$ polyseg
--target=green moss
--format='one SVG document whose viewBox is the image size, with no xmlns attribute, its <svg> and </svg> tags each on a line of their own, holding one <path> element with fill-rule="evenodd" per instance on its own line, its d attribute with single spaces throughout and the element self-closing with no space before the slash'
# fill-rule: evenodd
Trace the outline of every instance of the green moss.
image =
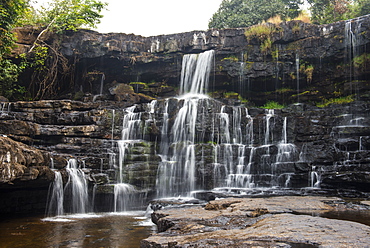
<svg viewBox="0 0 370 248">
<path fill-rule="evenodd" d="M 353 63 L 354 67 L 359 68 L 364 66 L 369 63 L 370 63 L 370 54 L 366 53 L 363 54 L 359 56 L 355 56 L 357 57 L 353 58 Z"/>
<path fill-rule="evenodd" d="M 271 51 L 272 58 L 276 60 L 279 58 L 279 51 L 277 47 L 276 49 Z"/>
<path fill-rule="evenodd" d="M 305 62 L 300 65 L 300 69 L 299 69 L 301 73 L 304 73 L 302 74 L 306 75 L 307 83 L 310 83 L 312 81 L 314 69 L 314 66 L 306 63 L 307 62 Z"/>
<path fill-rule="evenodd" d="M 77 91 L 73 97 L 73 100 L 79 101 L 82 100 L 83 96 L 84 98 L 84 93 L 82 91 L 78 91 L 78 93 Z"/>
<path fill-rule="evenodd" d="M 342 97 L 336 98 L 332 98 L 324 101 L 323 103 L 315 105 L 318 107 L 325 107 L 332 104 L 345 104 L 350 103 L 354 101 L 353 97 L 351 95 L 349 96 Z"/>
<path fill-rule="evenodd" d="M 148 84 L 143 82 L 130 82 L 129 85 L 142 85 L 145 89 L 148 88 Z"/>
<path fill-rule="evenodd" d="M 282 88 L 275 90 L 275 92 L 281 94 L 288 93 L 294 91 L 293 89 L 289 88 Z"/>
<path fill-rule="evenodd" d="M 267 38 L 261 43 L 260 48 L 262 53 L 266 55 L 270 50 L 272 46 L 272 41 L 270 37 Z"/>
<path fill-rule="evenodd" d="M 239 61 L 237 57 L 235 55 L 231 55 L 233 56 L 226 57 L 221 60 L 222 61 L 227 61 L 238 62 Z"/>
<path fill-rule="evenodd" d="M 225 98 L 228 99 L 238 99 L 239 95 L 238 93 L 234 92 L 225 92 L 224 95 Z"/>
<path fill-rule="evenodd" d="M 280 109 L 285 108 L 285 106 L 278 103 L 278 102 L 273 101 L 269 101 L 262 106 L 259 108 L 270 109 Z"/>
<path fill-rule="evenodd" d="M 298 33 L 300 30 L 300 28 L 299 23 L 296 23 L 292 28 L 292 32 L 294 33 Z"/>
</svg>

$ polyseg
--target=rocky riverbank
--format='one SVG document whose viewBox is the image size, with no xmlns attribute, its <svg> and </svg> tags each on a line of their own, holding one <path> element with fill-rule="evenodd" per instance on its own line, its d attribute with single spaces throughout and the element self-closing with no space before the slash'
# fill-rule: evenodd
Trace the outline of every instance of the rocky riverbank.
<svg viewBox="0 0 370 248">
<path fill-rule="evenodd" d="M 361 213 L 364 221 L 370 218 L 370 206 L 367 202 L 349 203 L 337 197 L 282 196 L 284 197 L 254 198 L 229 198 L 212 201 L 202 206 L 189 205 L 180 207 L 167 207 L 152 214 L 152 220 L 158 227 L 158 232 L 147 239 L 143 240 L 141 244 L 141 248 L 157 247 L 239 247 L 368 247 L 370 243 L 370 232 L 369 221 L 366 225 L 355 222 L 321 217 L 329 213 L 334 213 L 338 216 L 345 216 L 349 217 L 354 213 Z"/>
</svg>

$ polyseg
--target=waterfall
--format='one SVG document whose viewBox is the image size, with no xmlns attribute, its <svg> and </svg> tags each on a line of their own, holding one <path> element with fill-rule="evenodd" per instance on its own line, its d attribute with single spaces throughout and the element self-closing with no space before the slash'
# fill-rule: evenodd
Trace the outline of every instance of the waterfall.
<svg viewBox="0 0 370 248">
<path fill-rule="evenodd" d="M 197 118 L 198 107 L 200 99 L 184 99 L 183 104 L 176 117 L 170 132 L 169 143 L 160 148 L 163 151 L 162 158 L 163 159 L 160 165 L 158 175 L 158 185 L 159 195 L 163 197 L 166 196 L 173 196 L 176 194 L 185 194 L 194 190 L 195 190 L 195 146 L 194 146 L 196 137 L 195 130 L 195 126 Z"/>
<path fill-rule="evenodd" d="M 48 199 L 47 212 L 47 216 L 62 215 L 65 213 L 86 213 L 90 210 L 89 205 L 88 186 L 85 174 L 79 167 L 76 159 L 70 159 L 67 164 L 66 171 L 68 175 L 68 180 L 64 187 L 63 186 L 62 173 L 54 170 L 54 180 L 50 187 Z"/>
<path fill-rule="evenodd" d="M 47 216 L 63 215 L 64 214 L 64 210 L 63 206 L 64 202 L 64 193 L 62 177 L 61 173 L 58 171 L 54 171 L 54 180 L 50 187 L 49 192 L 47 211 Z"/>
<path fill-rule="evenodd" d="M 296 73 L 297 89 L 297 102 L 299 102 L 300 86 L 300 71 L 299 73 L 300 67 L 300 60 L 299 55 L 300 54 L 296 53 Z"/>
<path fill-rule="evenodd" d="M 199 55 L 195 54 L 185 55 L 183 59 L 182 66 L 181 78 L 180 89 L 180 95 L 183 95 L 183 97 L 190 97 L 185 95 L 186 94 L 194 95 L 205 94 L 208 87 L 209 79 L 210 72 L 212 68 L 212 60 L 214 56 L 214 51 L 210 50 L 200 54 Z"/>
<path fill-rule="evenodd" d="M 271 143 L 270 142 L 272 143 L 273 138 L 272 135 L 273 123 L 271 123 L 271 119 L 274 115 L 274 109 L 267 109 L 266 118 L 266 124 L 265 139 L 265 143 L 263 144 L 267 145 Z"/>
<path fill-rule="evenodd" d="M 135 192 L 135 188 L 132 185 L 124 183 L 119 183 L 114 185 L 114 212 L 120 212 L 129 210 L 131 197 L 131 194 Z"/>
<path fill-rule="evenodd" d="M 73 159 L 69 159 L 66 170 L 69 176 L 69 177 L 64 189 L 65 195 L 64 199 L 69 203 L 67 207 L 67 212 L 74 213 L 86 213 L 88 210 L 88 188 L 87 181 L 85 177 L 85 174 L 78 166 L 77 160 Z"/>
<path fill-rule="evenodd" d="M 104 82 L 105 78 L 105 74 L 103 73 L 101 77 L 100 87 L 100 91 L 99 95 L 102 95 L 103 94 Z"/>
<path fill-rule="evenodd" d="M 119 153 L 116 180 L 116 184 L 113 185 L 114 191 L 114 205 L 113 207 L 115 212 L 126 211 L 133 205 L 129 203 L 132 199 L 132 195 L 136 192 L 134 186 L 124 182 L 126 178 L 124 176 L 126 166 L 125 161 L 127 156 L 130 152 L 132 147 L 139 142 L 144 138 L 144 134 L 143 130 L 145 130 L 149 124 L 150 121 L 153 121 L 152 116 L 156 102 L 157 101 L 153 101 L 148 105 L 149 109 L 148 113 L 150 117 L 143 124 L 142 117 L 142 113 L 138 111 L 136 105 L 124 109 L 124 116 L 122 124 L 122 134 L 121 139 L 117 142 Z M 113 135 L 113 125 L 112 127 L 112 137 Z"/>
<path fill-rule="evenodd" d="M 163 123 L 162 130 L 161 156 L 162 160 L 158 170 L 157 186 L 158 196 L 162 197 L 183 195 L 181 196 L 187 196 L 196 189 L 195 176 L 195 160 L 196 126 L 199 107 L 206 102 L 207 96 L 204 95 L 208 87 L 209 77 L 212 67 L 212 63 L 215 51 L 211 50 L 197 55 L 195 54 L 185 55 L 183 59 L 182 66 L 180 88 L 180 96 L 177 103 L 181 106 L 174 120 L 173 126 L 170 130 L 170 137 L 164 137 L 168 128 L 167 123 L 168 114 L 166 109 L 163 117 L 166 118 Z M 167 144 L 163 141 L 169 140 Z M 167 108 L 169 103 L 166 103 Z"/>
</svg>

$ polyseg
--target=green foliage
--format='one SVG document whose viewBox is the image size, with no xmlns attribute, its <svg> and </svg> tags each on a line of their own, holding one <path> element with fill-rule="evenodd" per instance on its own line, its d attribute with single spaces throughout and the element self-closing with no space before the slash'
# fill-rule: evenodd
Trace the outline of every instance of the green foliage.
<svg viewBox="0 0 370 248">
<path fill-rule="evenodd" d="M 353 57 L 353 63 L 354 67 L 359 68 L 363 67 L 370 63 L 370 54 L 368 53 L 363 53 L 362 55 L 358 56 L 357 55 L 354 59 Z"/>
<path fill-rule="evenodd" d="M 285 106 L 278 103 L 278 102 L 273 101 L 269 101 L 262 106 L 261 107 L 261 108 L 268 109 L 280 109 L 285 108 Z"/>
<path fill-rule="evenodd" d="M 270 50 L 272 46 L 272 41 L 270 37 L 268 37 L 268 38 L 264 40 L 261 44 L 260 48 L 262 53 L 266 55 Z"/>
<path fill-rule="evenodd" d="M 54 31 L 58 33 L 64 32 L 66 30 L 76 30 L 79 28 L 94 28 L 99 23 L 102 16 L 100 12 L 108 5 L 98 0 L 55 0 L 50 2 L 46 6 L 42 6 L 41 9 L 35 10 L 30 8 L 28 12 L 29 16 L 23 20 L 25 24 L 37 25 L 46 27 L 50 25 L 50 28 Z"/>
<path fill-rule="evenodd" d="M 35 68 L 35 70 L 40 71 L 44 70 L 46 65 L 46 61 L 49 56 L 48 53 L 49 48 L 45 46 L 37 46 L 33 51 L 32 56 L 30 59 L 30 66 Z"/>
<path fill-rule="evenodd" d="M 22 15 L 27 5 L 27 1 L 23 0 L 2 0 L 0 7 L 0 95 L 4 96 L 10 99 L 14 98 L 15 95 L 22 94 L 26 91 L 24 88 L 15 84 L 17 82 L 19 74 L 22 72 L 26 65 L 23 61 L 18 65 L 14 63 L 9 59 L 7 57 L 15 43 L 15 39 L 12 30 L 18 20 L 20 15 Z"/>
<path fill-rule="evenodd" d="M 239 93 L 235 92 L 225 92 L 224 95 L 225 98 L 228 99 L 238 99 L 239 97 Z"/>
<path fill-rule="evenodd" d="M 301 30 L 300 29 L 299 23 L 298 23 L 294 24 L 294 26 L 292 27 L 292 31 L 293 33 L 297 33 Z"/>
<path fill-rule="evenodd" d="M 253 38 L 257 38 L 261 43 L 260 48 L 262 53 L 266 55 L 271 49 L 273 43 L 271 39 L 272 33 L 276 31 L 276 27 L 275 25 L 267 24 L 260 24 L 249 27 L 244 34 L 249 41 Z"/>
<path fill-rule="evenodd" d="M 307 83 L 310 83 L 311 82 L 313 78 L 314 66 L 306 63 L 302 63 L 300 66 L 299 71 L 305 75 L 306 75 L 307 81 Z"/>
<path fill-rule="evenodd" d="M 13 100 L 20 97 L 22 98 L 25 94 L 26 93 L 26 89 L 22 86 L 15 84 L 18 80 L 19 74 L 25 69 L 26 65 L 26 64 L 22 59 L 22 61 L 19 65 L 12 62 L 11 60 L 7 59 L 4 59 L 0 60 L 0 95 L 5 97 L 11 100 Z"/>
<path fill-rule="evenodd" d="M 260 24 L 249 27 L 248 29 L 246 29 L 245 33 L 244 33 L 247 39 L 250 40 L 253 38 L 256 38 L 262 41 L 270 37 L 273 31 L 274 31 L 274 27 L 270 25 L 266 24 Z"/>
<path fill-rule="evenodd" d="M 317 107 L 325 107 L 331 104 L 343 104 L 350 103 L 354 101 L 353 97 L 351 95 L 349 96 L 341 97 L 337 98 L 333 98 L 326 100 L 322 103 L 321 104 L 317 104 Z"/>
<path fill-rule="evenodd" d="M 345 0 L 308 0 L 308 2 L 311 6 L 310 8 L 312 21 L 316 24 L 324 24 L 331 23 L 337 21 L 355 18 L 360 16 L 365 15 L 370 13 L 370 0 L 351 0 L 353 1 Z"/>
<path fill-rule="evenodd" d="M 288 18 L 288 17 L 292 18 L 297 17 L 300 11 L 298 6 L 303 2 L 300 0 L 223 0 L 218 10 L 212 17 L 209 23 L 209 28 L 216 28 L 220 29 L 225 28 L 231 28 L 246 27 L 254 25 L 266 20 L 274 16 L 279 15 L 284 19 Z"/>
<path fill-rule="evenodd" d="M 11 31 L 15 24 L 16 24 L 19 17 L 22 14 L 26 7 L 27 2 L 24 0 L 2 0 L 0 7 L 0 60 L 5 54 L 9 53 L 14 43 L 14 36 Z"/>
</svg>

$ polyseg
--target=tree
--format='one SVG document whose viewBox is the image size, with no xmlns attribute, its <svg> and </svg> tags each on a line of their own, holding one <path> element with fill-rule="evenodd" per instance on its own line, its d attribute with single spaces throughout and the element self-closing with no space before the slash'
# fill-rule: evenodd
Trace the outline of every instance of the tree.
<svg viewBox="0 0 370 248">
<path fill-rule="evenodd" d="M 94 28 L 100 21 L 103 16 L 100 14 L 102 10 L 106 8 L 107 4 L 98 0 L 55 0 L 50 2 L 45 6 L 41 6 L 41 8 L 36 10 L 31 7 L 29 12 L 29 16 L 24 19 L 24 24 L 30 24 L 49 28 L 58 33 L 68 30 L 76 30 L 79 28 Z"/>
<path fill-rule="evenodd" d="M 44 41 L 45 33 L 54 33 L 61 34 L 68 30 L 76 30 L 79 28 L 83 28 L 95 27 L 103 16 L 99 13 L 108 5 L 98 0 L 55 0 L 38 9 L 34 9 L 30 7 L 23 20 L 23 24 L 29 24 L 40 27 L 42 29 L 28 52 L 27 56 L 29 63 L 29 67 L 32 67 L 33 72 L 30 78 L 29 89 L 34 98 L 39 99 L 51 98 L 57 94 L 58 89 L 68 86 L 72 86 L 74 82 L 73 77 L 73 71 L 74 65 L 69 62 L 60 51 L 60 36 L 55 36 L 51 44 Z"/>
<path fill-rule="evenodd" d="M 223 0 L 218 10 L 212 17 L 209 23 L 209 28 L 230 28 L 245 27 L 257 24 L 270 18 L 274 16 L 279 15 L 284 19 L 289 17 L 292 18 L 296 17 L 300 12 L 299 5 L 303 2 L 300 0 Z"/>
<path fill-rule="evenodd" d="M 24 68 L 24 64 L 22 63 L 18 65 L 12 62 L 8 57 L 9 54 L 15 42 L 15 38 L 12 32 L 14 26 L 19 18 L 24 12 L 27 6 L 28 1 L 24 0 L 2 0 L 0 7 L 0 95 L 2 95 L 11 98 L 20 88 L 16 85 L 13 84 L 17 81 L 19 75 Z"/>
<path fill-rule="evenodd" d="M 355 18 L 360 16 L 365 15 L 370 13 L 370 0 L 308 0 L 308 3 L 312 6 L 310 7 L 311 15 L 311 19 L 313 23 L 318 24 L 324 24 L 331 23 L 337 21 Z"/>
</svg>

